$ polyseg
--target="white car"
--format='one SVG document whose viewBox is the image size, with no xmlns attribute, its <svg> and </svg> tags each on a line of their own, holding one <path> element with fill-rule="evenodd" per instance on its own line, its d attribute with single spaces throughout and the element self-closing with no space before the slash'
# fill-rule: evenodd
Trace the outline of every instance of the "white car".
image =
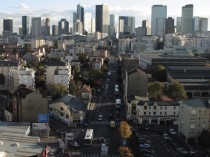
<svg viewBox="0 0 210 157">
<path fill-rule="evenodd" d="M 103 120 L 103 115 L 100 114 L 98 117 L 98 120 L 101 121 Z"/>
<path fill-rule="evenodd" d="M 178 149 L 177 147 L 177 151 L 179 151 L 181 153 L 186 155 L 187 154 L 189 153 L 183 148 L 179 147 Z"/>
<path fill-rule="evenodd" d="M 140 144 L 140 148 L 150 148 L 150 144 L 146 143 L 144 144 Z"/>
<path fill-rule="evenodd" d="M 174 135 L 175 134 L 177 133 L 173 130 L 175 129 L 169 129 L 169 132 Z"/>
<path fill-rule="evenodd" d="M 163 138 L 166 140 L 170 139 L 171 138 L 167 135 L 169 134 L 163 134 Z"/>
</svg>

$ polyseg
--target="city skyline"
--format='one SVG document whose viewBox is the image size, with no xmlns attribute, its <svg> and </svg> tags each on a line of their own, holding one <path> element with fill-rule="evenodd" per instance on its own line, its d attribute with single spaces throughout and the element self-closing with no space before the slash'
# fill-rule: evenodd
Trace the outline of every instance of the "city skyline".
<svg viewBox="0 0 210 157">
<path fill-rule="evenodd" d="M 30 17 L 30 22 L 32 17 L 49 17 L 51 26 L 55 24 L 58 25 L 58 21 L 63 18 L 66 18 L 69 22 L 72 28 L 73 15 L 73 11 L 74 13 L 77 9 L 77 4 L 82 4 L 80 5 L 84 7 L 84 11 L 92 13 L 92 14 L 95 19 L 95 5 L 105 4 L 109 5 L 110 14 L 115 14 L 119 16 L 135 16 L 136 26 L 137 27 L 141 26 L 142 20 L 149 20 L 151 23 L 151 15 L 152 5 L 157 5 L 159 4 L 167 6 L 167 17 L 173 17 L 176 21 L 176 17 L 181 17 L 182 13 L 182 6 L 189 4 L 194 4 L 194 16 L 206 17 L 206 18 L 210 19 L 210 14 L 208 11 L 208 5 L 205 5 L 209 3 L 207 0 L 200 1 L 202 0 L 184 0 L 186 1 L 177 0 L 176 2 L 165 0 L 155 0 L 157 1 L 151 0 L 146 1 L 138 0 L 133 0 L 132 3 L 127 4 L 127 1 L 123 0 L 120 1 L 118 0 L 113 1 L 109 0 L 100 1 L 102 0 L 95 1 L 97 0 L 89 1 L 85 0 L 75 1 L 62 0 L 62 2 L 54 0 L 48 0 L 42 1 L 41 5 L 34 0 L 30 0 L 30 3 L 26 0 L 15 0 L 17 1 L 11 0 L 13 1 L 5 1 L 1 2 L 0 11 L 1 24 L 0 25 L 0 30 L 2 30 L 3 24 L 3 19 L 13 19 L 13 28 L 14 32 L 18 32 L 18 28 L 22 28 L 22 16 L 26 15 Z M 209 25 L 208 30 L 210 30 L 210 20 L 208 21 Z"/>
</svg>

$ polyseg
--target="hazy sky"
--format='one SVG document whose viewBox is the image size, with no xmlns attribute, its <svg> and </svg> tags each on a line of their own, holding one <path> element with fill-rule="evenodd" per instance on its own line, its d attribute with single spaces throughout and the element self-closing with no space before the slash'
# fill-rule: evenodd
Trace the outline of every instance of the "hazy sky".
<svg viewBox="0 0 210 157">
<path fill-rule="evenodd" d="M 167 16 L 171 16 L 175 18 L 181 16 L 182 5 L 183 6 L 187 4 L 194 4 L 194 16 L 198 16 L 205 17 L 209 18 L 209 31 L 210 29 L 210 0 L 79 0 L 20 0 L 1 0 L 0 9 L 0 21 L 1 19 L 0 28 L 0 33 L 2 30 L 3 19 L 9 18 L 13 18 L 14 27 L 14 31 L 17 31 L 19 27 L 21 27 L 21 15 L 27 15 L 31 17 L 43 16 L 44 17 L 46 16 L 50 18 L 51 22 L 50 24 L 57 24 L 61 18 L 66 18 L 71 24 L 72 20 L 72 12 L 77 10 L 76 9 L 77 4 L 84 6 L 85 11 L 93 13 L 93 16 L 95 16 L 95 5 L 100 4 L 108 4 L 110 7 L 110 12 L 117 15 L 132 16 L 136 16 L 136 27 L 141 26 L 141 21 L 145 19 L 150 20 L 151 18 L 151 9 L 152 5 L 158 4 L 167 5 Z"/>
</svg>

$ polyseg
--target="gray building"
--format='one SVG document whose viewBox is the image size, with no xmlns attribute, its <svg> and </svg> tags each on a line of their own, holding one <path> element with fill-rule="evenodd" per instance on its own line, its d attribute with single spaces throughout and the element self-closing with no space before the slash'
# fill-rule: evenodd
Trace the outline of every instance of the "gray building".
<svg viewBox="0 0 210 157">
<path fill-rule="evenodd" d="M 95 21 L 96 27 L 96 32 L 104 33 L 108 33 L 109 31 L 109 6 L 107 5 L 96 5 L 96 23 Z"/>
<path fill-rule="evenodd" d="M 4 19 L 3 22 L 3 36 L 7 36 L 12 33 L 13 33 L 13 20 L 11 19 Z"/>
<path fill-rule="evenodd" d="M 119 16 L 119 34 L 124 33 L 129 34 L 131 35 L 135 33 L 135 17 L 123 16 Z"/>
<path fill-rule="evenodd" d="M 58 26 L 56 25 L 52 25 L 52 35 L 54 36 L 58 35 Z"/>
<path fill-rule="evenodd" d="M 84 7 L 79 4 L 77 6 L 77 20 L 80 20 L 84 26 Z"/>
<path fill-rule="evenodd" d="M 111 14 L 110 15 L 110 27 L 109 32 L 110 36 L 113 36 L 111 37 L 115 36 L 116 38 L 117 30 L 117 15 Z"/>
<path fill-rule="evenodd" d="M 193 5 L 191 4 L 187 5 L 186 5 L 182 7 L 182 23 L 181 32 L 184 34 L 192 34 L 193 32 Z"/>
<path fill-rule="evenodd" d="M 41 17 L 33 17 L 31 23 L 32 21 L 31 31 L 31 35 L 34 36 L 38 36 L 42 35 L 41 19 Z"/>
<path fill-rule="evenodd" d="M 151 26 L 151 34 L 154 35 L 161 36 L 162 38 L 165 34 L 165 26 L 167 15 L 167 6 L 159 5 L 153 5 L 152 8 Z"/>
<path fill-rule="evenodd" d="M 199 32 L 200 33 L 204 33 L 208 31 L 208 18 L 196 17 L 194 17 L 193 20 L 193 31 L 194 33 Z"/>
<path fill-rule="evenodd" d="M 58 31 L 59 35 L 64 34 L 69 34 L 69 22 L 65 19 L 61 19 L 58 23 Z"/>
<path fill-rule="evenodd" d="M 27 36 L 25 35 L 29 35 L 29 16 L 22 16 L 22 35 Z"/>
<path fill-rule="evenodd" d="M 174 33 L 174 19 L 172 17 L 168 17 L 166 20 L 166 27 L 165 25 L 166 31 L 165 29 L 166 33 L 165 31 L 166 34 Z"/>
<path fill-rule="evenodd" d="M 182 18 L 181 17 L 177 17 L 176 24 L 176 32 L 179 33 L 181 32 L 182 26 Z"/>
</svg>

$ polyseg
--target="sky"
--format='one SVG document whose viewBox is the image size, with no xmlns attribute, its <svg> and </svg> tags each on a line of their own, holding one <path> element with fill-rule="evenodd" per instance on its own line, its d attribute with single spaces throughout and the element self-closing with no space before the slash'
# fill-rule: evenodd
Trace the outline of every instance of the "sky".
<svg viewBox="0 0 210 157">
<path fill-rule="evenodd" d="M 210 31 L 210 13 L 209 9 L 210 5 L 210 0 L 1 0 L 0 7 L 0 34 L 2 31 L 3 20 L 8 18 L 13 19 L 13 23 L 14 27 L 13 28 L 14 32 L 18 32 L 18 28 L 22 28 L 21 24 L 22 16 L 25 15 L 29 16 L 30 18 L 35 17 L 46 17 L 50 18 L 50 25 L 56 24 L 56 26 L 61 18 L 66 18 L 70 23 L 70 27 L 72 22 L 72 14 L 76 9 L 78 3 L 84 7 L 85 12 L 91 12 L 94 18 L 95 14 L 95 5 L 105 4 L 109 5 L 110 10 L 110 14 L 115 14 L 121 16 L 135 16 L 136 26 L 137 27 L 141 26 L 141 20 L 151 20 L 151 9 L 152 5 L 162 4 L 163 5 L 167 5 L 167 16 L 175 18 L 181 16 L 182 5 L 183 6 L 187 4 L 194 4 L 194 16 L 197 16 L 209 18 L 208 25 Z"/>
</svg>

